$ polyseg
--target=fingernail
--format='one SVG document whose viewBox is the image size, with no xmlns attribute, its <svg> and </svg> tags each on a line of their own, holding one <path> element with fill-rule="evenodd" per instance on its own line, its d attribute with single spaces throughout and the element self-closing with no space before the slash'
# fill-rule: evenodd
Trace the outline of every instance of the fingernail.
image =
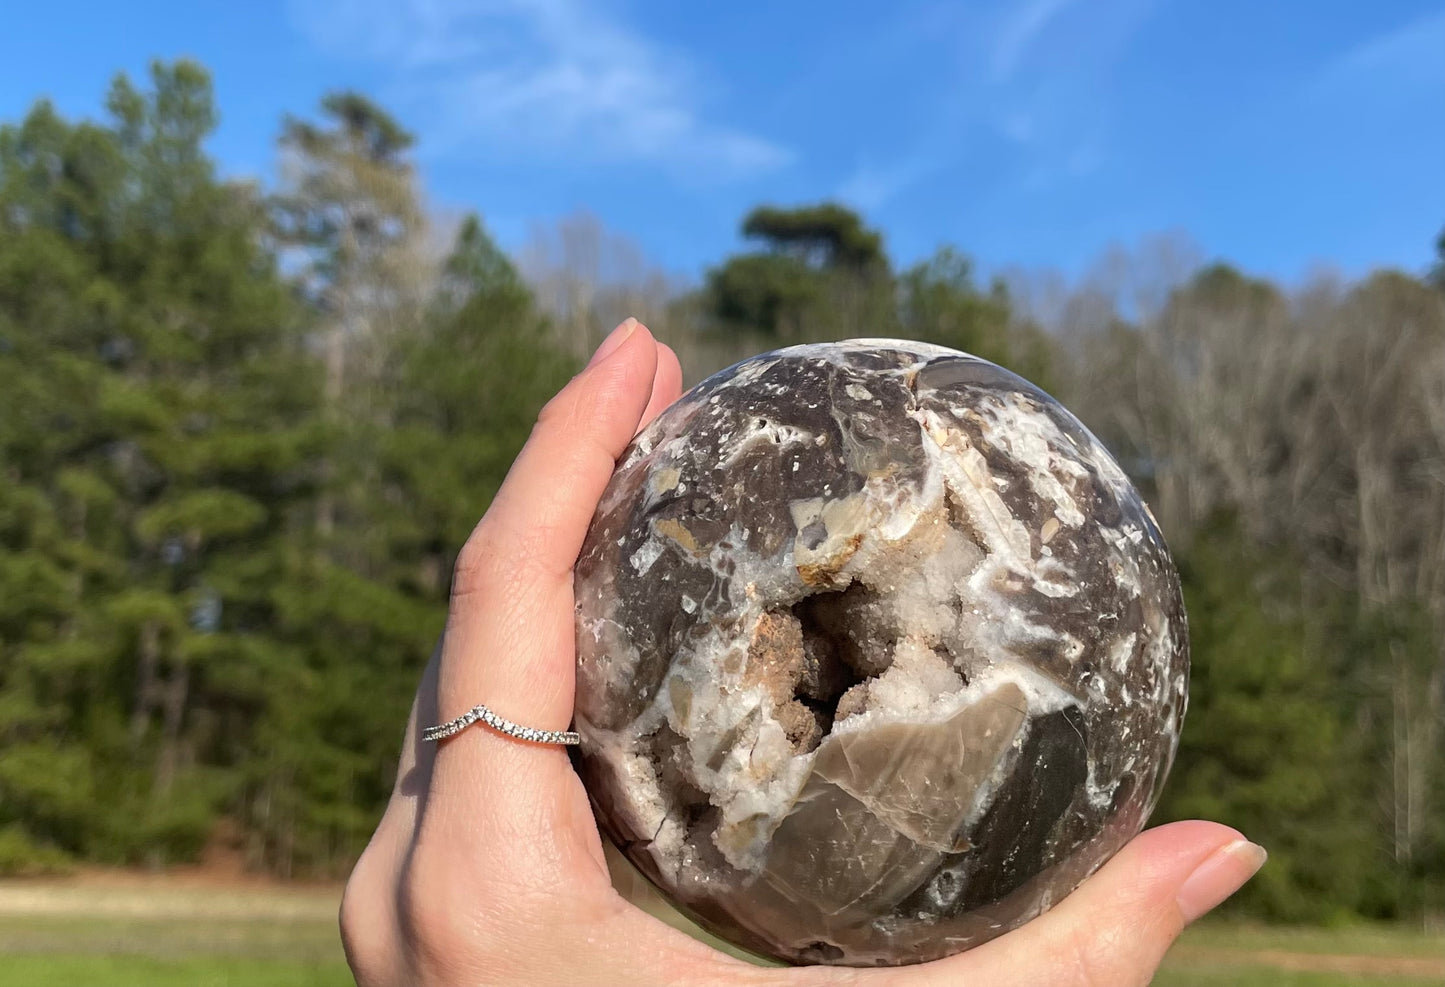
<svg viewBox="0 0 1445 987">
<path fill-rule="evenodd" d="M 597 349 L 588 364 L 589 367 L 595 365 L 617 350 L 641 325 L 635 318 L 629 317 L 610 333 Z"/>
<path fill-rule="evenodd" d="M 1177 896 L 1177 902 L 1186 922 L 1191 922 L 1217 906 L 1233 894 L 1258 872 L 1267 860 L 1267 851 L 1262 847 L 1249 841 L 1241 839 L 1221 847 L 1197 867 L 1180 887 Z"/>
</svg>

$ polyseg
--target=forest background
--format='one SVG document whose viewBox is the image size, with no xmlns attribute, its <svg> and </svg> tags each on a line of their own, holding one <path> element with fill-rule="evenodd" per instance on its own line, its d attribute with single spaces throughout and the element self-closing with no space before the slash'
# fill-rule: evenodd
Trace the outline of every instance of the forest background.
<svg viewBox="0 0 1445 987">
<path fill-rule="evenodd" d="M 961 246 L 901 267 L 863 216 L 832 202 L 760 206 L 739 219 L 747 245 L 689 284 L 649 263 L 640 250 L 584 212 L 544 229 L 509 257 L 476 215 L 437 214 L 422 195 L 410 132 L 366 95 L 341 91 L 281 125 L 278 171 L 266 185 L 227 179 L 206 148 L 219 114 L 206 70 L 186 61 L 156 65 L 148 80 L 116 79 L 101 120 L 66 119 L 46 101 L 0 129 L 0 874 L 35 874 L 91 863 L 167 868 L 224 848 L 253 869 L 286 877 L 342 876 L 368 838 L 387 795 L 414 683 L 441 627 L 453 560 L 546 400 L 617 321 L 636 315 L 679 352 L 690 382 L 754 352 L 802 341 L 885 335 L 943 343 L 1001 363 L 1051 390 L 1107 443 L 1146 494 L 1181 565 L 1195 651 L 1191 710 L 1159 820 L 1198 815 L 1230 823 L 1269 848 L 1272 862 L 1231 906 L 1244 914 L 1300 923 L 1359 917 L 1438 921 L 1445 910 L 1445 237 L 1433 271 L 1382 270 L 1282 287 L 1169 237 L 1108 255 L 1078 282 L 1042 275 L 980 278 Z"/>
</svg>

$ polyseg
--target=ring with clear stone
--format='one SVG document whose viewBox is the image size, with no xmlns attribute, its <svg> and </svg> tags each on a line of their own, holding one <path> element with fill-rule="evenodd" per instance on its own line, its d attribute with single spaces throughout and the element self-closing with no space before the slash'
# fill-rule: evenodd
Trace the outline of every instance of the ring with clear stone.
<svg viewBox="0 0 1445 987">
<path fill-rule="evenodd" d="M 579 745 L 582 739 L 578 733 L 571 731 L 542 730 L 523 726 L 498 715 L 480 703 L 460 716 L 441 724 L 426 728 L 421 735 L 424 742 L 438 742 L 455 735 L 475 723 L 481 722 L 497 731 L 520 740 L 541 744 L 568 745 Z"/>
</svg>

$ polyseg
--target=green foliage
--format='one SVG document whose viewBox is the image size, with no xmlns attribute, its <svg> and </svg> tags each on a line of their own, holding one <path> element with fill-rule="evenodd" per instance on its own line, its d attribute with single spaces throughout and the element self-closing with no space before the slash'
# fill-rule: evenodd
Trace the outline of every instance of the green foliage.
<svg viewBox="0 0 1445 987">
<path fill-rule="evenodd" d="M 877 327 L 892 322 L 892 279 L 880 234 L 865 227 L 859 216 L 834 203 L 794 208 L 758 207 L 743 220 L 743 234 L 761 243 L 761 250 L 734 256 L 708 274 L 703 307 L 719 325 L 735 333 L 754 333 L 771 340 L 800 341 L 878 334 Z"/>
<path fill-rule="evenodd" d="M 252 863 L 285 872 L 336 872 L 354 860 L 390 790 L 397 746 L 417 673 L 440 626 L 452 557 L 494 491 L 542 402 L 574 368 L 538 343 L 543 325 L 520 278 L 474 220 L 465 225 L 430 306 L 383 305 L 388 318 L 410 317 L 406 332 L 359 342 L 348 324 L 330 321 L 334 305 L 368 301 L 360 281 L 397 271 L 418 208 L 405 155 L 411 138 L 376 106 L 351 93 L 322 102 L 329 128 L 291 121 L 285 141 L 306 163 L 302 185 L 276 205 L 219 177 L 203 145 L 217 117 L 205 71 L 182 63 L 154 66 L 148 89 L 117 79 L 104 124 L 65 122 L 45 103 L 0 133 L 0 383 L 7 400 L 0 426 L 0 855 L 7 871 L 73 858 L 157 864 L 196 857 L 223 816 L 241 824 Z M 317 338 L 373 357 L 384 342 L 383 374 L 330 379 L 316 353 Z M 300 293 L 267 240 L 280 216 L 305 252 Z M 353 385 L 368 413 L 330 389 Z M 328 533 L 318 527 L 323 502 L 335 522 Z"/>
<path fill-rule="evenodd" d="M 1445 291 L 1445 228 L 1442 228 L 1435 245 L 1436 251 L 1436 261 L 1430 273 L 1430 279 L 1438 289 Z"/>
<path fill-rule="evenodd" d="M 1007 294 L 999 284 L 986 294 L 975 285 L 971 261 L 952 247 L 942 247 L 933 257 L 903 272 L 899 279 L 899 336 L 934 343 L 970 353 L 1006 367 L 1045 389 L 1052 389 L 1059 349 L 1038 327 L 1014 324 Z"/>
<path fill-rule="evenodd" d="M 849 268 L 861 272 L 887 265 L 881 234 L 865 227 L 860 217 L 836 203 L 823 203 L 818 205 L 789 209 L 766 206 L 756 208 L 743 220 L 742 230 L 745 237 L 762 241 L 768 251 L 794 257 L 811 268 Z"/>
<path fill-rule="evenodd" d="M 580 368 L 537 341 L 546 336 L 546 325 L 526 287 L 507 258 L 492 243 L 475 217 L 466 219 L 444 268 L 444 281 L 426 333 L 401 344 L 397 356 L 399 368 L 394 420 L 380 440 L 390 503 L 408 503 L 414 526 L 399 532 L 412 544 L 391 543 L 383 551 L 386 559 L 411 559 L 417 551 L 432 557 L 428 572 L 449 573 L 454 555 L 491 498 L 534 421 L 537 410 Z M 430 593 L 446 590 L 434 581 Z"/>
<path fill-rule="evenodd" d="M 758 346 L 859 337 L 895 336 L 931 342 L 972 353 L 1007 367 L 1045 388 L 1052 387 L 1060 359 L 1059 348 L 1037 327 L 1015 322 L 1007 294 L 1000 284 L 981 291 L 968 258 L 950 246 L 941 247 L 932 257 L 894 275 L 880 234 L 865 226 L 861 217 L 839 205 L 828 203 L 789 209 L 766 206 L 754 210 L 743 220 L 743 235 L 759 243 L 762 249 L 735 255 L 710 272 L 699 302 L 713 324 L 730 332 L 756 338 Z"/>
<path fill-rule="evenodd" d="M 821 277 L 802 260 L 791 256 L 760 253 L 736 257 L 709 275 L 708 286 L 713 314 L 725 324 L 754 328 L 766 334 L 779 335 L 797 323 L 806 309 L 825 293 Z"/>
<path fill-rule="evenodd" d="M 1321 921 L 1357 911 L 1373 903 L 1372 880 L 1385 863 L 1373 821 L 1358 810 L 1370 799 L 1366 765 L 1348 727 L 1349 706 L 1340 697 L 1337 668 L 1349 657 L 1326 623 L 1328 609 L 1301 605 L 1301 570 L 1280 552 L 1260 553 L 1231 522 L 1220 521 L 1199 534 L 1183 561 L 1182 571 L 1193 649 L 1189 710 L 1174 775 L 1159 814 L 1166 818 L 1223 819 L 1269 849 L 1270 864 L 1230 907 L 1290 921 Z"/>
<path fill-rule="evenodd" d="M 73 861 L 69 856 L 53 847 L 35 842 L 23 827 L 16 823 L 0 829 L 0 877 L 34 877 L 64 874 L 71 870 Z"/>
<path fill-rule="evenodd" d="M 68 122 L 45 102 L 0 132 L 0 705 L 0 874 L 51 871 L 79 860 L 160 865 L 198 857 L 211 841 L 234 838 L 250 865 L 283 874 L 344 872 L 364 845 L 392 789 L 396 754 L 418 675 L 441 629 L 454 556 L 495 493 L 543 402 L 577 370 L 524 280 L 475 216 L 465 219 L 446 258 L 434 259 L 412 169 L 412 137 L 381 108 L 354 92 L 325 97 L 317 122 L 288 119 L 282 137 L 287 182 L 275 197 L 220 178 L 204 144 L 218 117 L 205 70 L 186 62 L 154 66 L 145 88 L 117 79 L 102 122 Z M 1428 913 L 1445 899 L 1445 818 L 1421 808 L 1445 804 L 1445 771 L 1435 770 L 1441 650 L 1430 611 L 1339 578 L 1357 556 L 1348 524 L 1318 532 L 1288 518 L 1276 526 L 1217 520 L 1177 537 L 1193 631 L 1194 699 L 1162 815 L 1216 817 L 1268 846 L 1272 861 L 1235 906 L 1254 915 L 1301 920 Z M 973 352 L 1051 389 L 1077 385 L 1083 361 L 1098 378 L 1069 401 L 1165 381 L 1163 401 L 1134 395 L 1093 419 L 1147 492 L 1220 507 L 1232 518 L 1261 470 L 1292 471 L 1298 488 L 1337 474 L 1330 430 L 1352 415 L 1391 441 L 1386 475 L 1421 503 L 1440 478 L 1422 465 L 1435 419 L 1401 420 L 1380 385 L 1358 403 L 1339 368 L 1293 377 L 1272 414 L 1239 405 L 1275 390 L 1210 387 L 1244 375 L 1256 358 L 1244 341 L 1298 318 L 1282 291 L 1221 264 L 1173 292 L 1153 326 L 1118 316 L 1079 350 L 1023 319 L 1001 285 L 979 285 L 969 259 L 951 247 L 895 273 L 878 232 L 830 202 L 795 209 L 757 208 L 742 223 L 755 248 L 724 260 L 674 311 L 704 313 L 692 343 L 748 348 L 858 336 L 904 336 Z M 1361 283 L 1330 318 L 1391 331 L 1363 334 L 1360 362 L 1407 369 L 1439 325 L 1440 298 L 1416 279 L 1385 273 Z M 1286 425 L 1320 405 L 1333 416 L 1303 451 Z M 1211 474 L 1236 431 L 1248 449 L 1222 482 Z M 1406 756 L 1432 787 L 1381 783 Z M 1382 525 L 1393 545 L 1410 544 L 1420 520 Z M 1337 485 L 1320 500 L 1349 503 L 1350 488 Z M 1181 456 L 1203 465 L 1180 480 Z M 1379 581 L 1401 581 L 1386 558 Z"/>
</svg>

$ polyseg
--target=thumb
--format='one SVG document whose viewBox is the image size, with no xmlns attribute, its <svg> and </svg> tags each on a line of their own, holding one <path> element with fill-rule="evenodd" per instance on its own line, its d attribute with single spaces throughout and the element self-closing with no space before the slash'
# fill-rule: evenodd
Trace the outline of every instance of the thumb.
<svg viewBox="0 0 1445 987">
<path fill-rule="evenodd" d="M 1208 822 L 1194 821 L 1170 824 L 1140 834 L 1098 872 L 1054 908 L 1012 933 L 958 956 L 915 968 L 916 973 L 898 971 L 898 987 L 967 982 L 1005 985 L 1048 984 L 1063 987 L 1123 987 L 1148 984 L 1163 957 L 1184 926 L 1219 904 L 1246 883 L 1265 862 L 1266 852 L 1228 827 Z"/>
</svg>

